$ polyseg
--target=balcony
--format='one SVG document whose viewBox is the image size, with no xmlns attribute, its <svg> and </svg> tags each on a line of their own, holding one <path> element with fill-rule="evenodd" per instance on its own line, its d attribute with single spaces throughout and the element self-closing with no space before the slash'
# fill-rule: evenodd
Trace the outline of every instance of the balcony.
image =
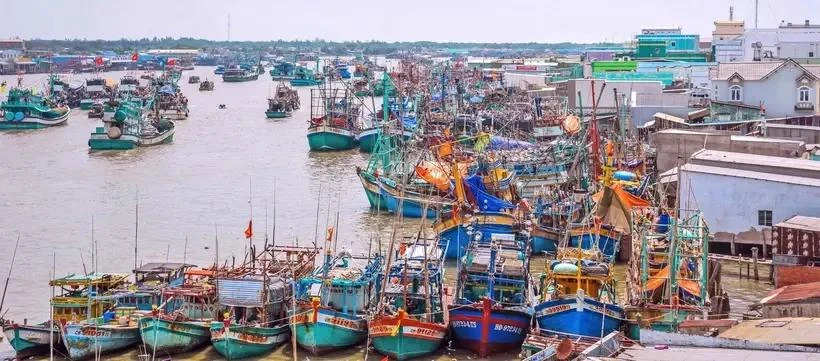
<svg viewBox="0 0 820 361">
<path fill-rule="evenodd" d="M 797 111 L 813 111 L 815 107 L 813 103 L 807 102 L 798 102 L 797 104 L 796 102 L 794 109 Z"/>
</svg>

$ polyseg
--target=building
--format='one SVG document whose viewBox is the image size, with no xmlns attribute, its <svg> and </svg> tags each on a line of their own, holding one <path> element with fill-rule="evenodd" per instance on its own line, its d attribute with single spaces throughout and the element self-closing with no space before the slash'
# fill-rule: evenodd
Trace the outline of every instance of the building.
<svg viewBox="0 0 820 361">
<path fill-rule="evenodd" d="M 814 114 L 818 107 L 818 96 L 820 88 L 820 65 L 802 65 L 791 59 L 779 61 L 755 62 L 721 63 L 710 72 L 710 79 L 713 89 L 712 99 L 719 101 L 746 104 L 752 106 L 761 106 L 765 111 L 765 117 L 787 117 Z"/>
<path fill-rule="evenodd" d="M 672 27 L 666 28 L 660 27 L 658 28 L 645 28 L 641 29 L 641 34 L 646 35 L 677 35 L 681 34 L 681 27 Z"/>
<path fill-rule="evenodd" d="M 798 214 L 810 216 L 820 215 L 820 202 L 813 201 L 820 198 L 820 162 L 802 159 L 756 155 L 703 149 L 694 153 L 686 164 L 678 168 L 680 183 L 677 196 L 681 209 L 701 209 L 707 220 L 711 233 L 715 235 L 714 243 L 730 244 L 734 254 L 737 245 L 743 246 L 747 255 L 751 246 L 763 247 L 762 255 L 767 255 L 767 248 L 771 243 L 771 236 L 763 231 Z"/>
<path fill-rule="evenodd" d="M 820 218 L 800 215 L 796 215 L 774 225 L 771 235 L 772 243 L 773 262 L 775 266 L 775 284 L 777 288 L 789 286 L 820 282 L 820 267 L 815 265 L 820 265 Z M 809 307 L 820 312 L 820 305 L 815 298 L 812 305 L 799 305 L 799 311 L 805 311 Z M 820 298 L 820 284 L 815 284 L 808 287 Z M 782 312 L 785 307 L 778 307 Z"/>
<path fill-rule="evenodd" d="M 673 129 L 665 129 L 652 134 L 650 140 L 651 145 L 656 151 L 655 165 L 658 172 L 663 173 L 687 161 L 691 155 L 703 149 L 730 152 L 789 158 L 796 157 L 804 152 L 805 142 L 798 140 L 778 139 L 737 135 L 726 133 L 717 133 L 693 130 Z"/>
<path fill-rule="evenodd" d="M 659 95 L 663 93 L 663 84 L 659 81 L 606 81 L 602 79 L 594 79 L 594 85 L 596 98 L 600 94 L 600 99 L 596 99 L 597 114 L 613 114 L 617 111 L 615 92 L 617 90 L 619 94 L 625 94 L 627 99 L 627 105 L 640 94 L 654 94 Z M 568 100 L 568 108 L 574 110 L 579 109 L 582 105 L 585 114 L 590 114 L 592 109 L 592 85 L 593 79 L 568 79 L 570 80 L 555 82 L 556 96 L 566 97 Z M 618 102 L 623 102 L 623 98 L 619 95 Z M 582 93 L 579 98 L 578 92 Z M 624 104 L 617 104 L 620 106 Z"/>
<path fill-rule="evenodd" d="M 25 41 L 21 39 L 0 39 L 0 50 L 15 50 L 21 52 L 26 52 Z"/>
<path fill-rule="evenodd" d="M 748 29 L 744 34 L 743 44 L 744 56 L 742 61 L 762 61 L 774 59 L 816 59 L 820 58 L 820 25 L 811 24 L 809 20 L 805 20 L 802 24 L 782 23 L 779 27 L 772 29 Z"/>
<path fill-rule="evenodd" d="M 745 32 L 745 25 L 744 21 L 738 21 L 731 19 L 729 20 L 720 20 L 714 22 L 715 28 L 712 33 L 712 49 L 713 57 L 716 62 L 734 62 L 744 60 L 743 36 Z"/>
</svg>

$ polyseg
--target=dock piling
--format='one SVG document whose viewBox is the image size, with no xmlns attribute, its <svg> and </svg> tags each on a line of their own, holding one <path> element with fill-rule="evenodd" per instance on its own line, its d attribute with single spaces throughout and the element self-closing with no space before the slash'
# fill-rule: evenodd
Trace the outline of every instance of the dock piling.
<svg viewBox="0 0 820 361">
<path fill-rule="evenodd" d="M 756 247 L 752 247 L 752 257 L 753 269 L 754 277 L 755 281 L 759 281 L 758 264 L 758 248 Z"/>
</svg>

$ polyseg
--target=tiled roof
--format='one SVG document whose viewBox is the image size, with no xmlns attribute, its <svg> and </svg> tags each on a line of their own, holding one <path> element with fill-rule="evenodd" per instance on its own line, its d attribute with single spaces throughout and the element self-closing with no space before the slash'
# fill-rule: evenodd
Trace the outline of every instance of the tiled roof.
<svg viewBox="0 0 820 361">
<path fill-rule="evenodd" d="M 760 80 L 782 64 L 782 62 L 739 62 L 735 63 L 722 63 L 718 64 L 717 70 L 713 77 L 714 80 L 728 80 L 732 75 L 736 73 L 741 76 L 744 80 Z"/>
</svg>

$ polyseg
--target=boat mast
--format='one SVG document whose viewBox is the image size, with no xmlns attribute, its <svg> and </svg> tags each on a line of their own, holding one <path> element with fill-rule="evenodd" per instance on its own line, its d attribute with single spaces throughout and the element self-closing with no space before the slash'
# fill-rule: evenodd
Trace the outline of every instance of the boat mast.
<svg viewBox="0 0 820 361">
<path fill-rule="evenodd" d="M 0 297 L 0 318 L 3 315 L 2 310 L 3 310 L 3 306 L 9 283 L 15 260 L 20 238 L 19 233 L 14 248 L 11 262 L 7 276 L 4 286 L 2 297 Z"/>
<path fill-rule="evenodd" d="M 134 253 L 134 270 L 138 269 L 138 235 L 139 213 L 139 199 L 138 188 L 136 192 L 135 215 L 135 230 Z"/>
</svg>

